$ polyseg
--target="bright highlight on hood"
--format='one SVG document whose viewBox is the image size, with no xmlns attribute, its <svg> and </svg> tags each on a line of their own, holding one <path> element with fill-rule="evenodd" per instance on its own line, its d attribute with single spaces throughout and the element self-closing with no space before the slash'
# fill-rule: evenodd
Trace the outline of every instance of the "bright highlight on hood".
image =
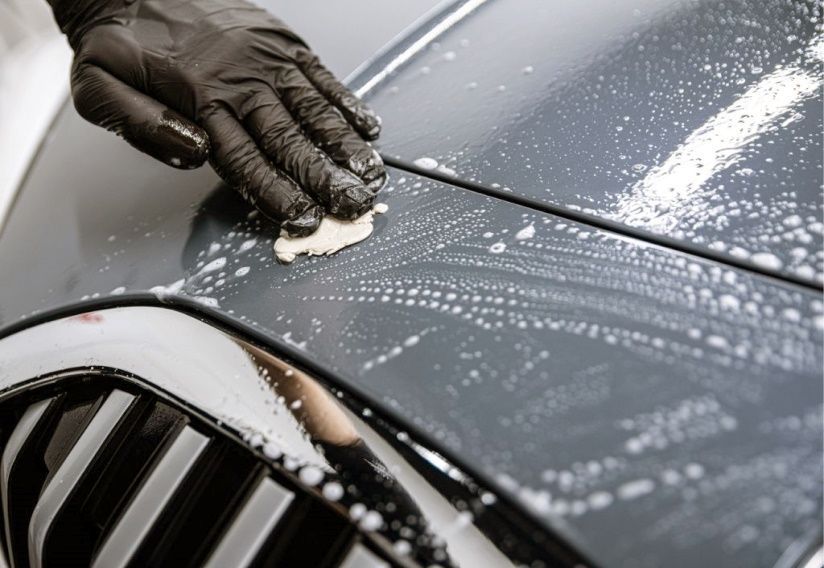
<svg viewBox="0 0 824 568">
<path fill-rule="evenodd" d="M 619 198 L 614 217 L 625 223 L 659 232 L 667 232 L 675 229 L 685 212 L 707 209 L 707 199 L 714 190 L 704 186 L 715 174 L 736 164 L 743 158 L 745 150 L 781 118 L 806 99 L 815 95 L 821 84 L 820 69 L 816 74 L 797 65 L 777 69 L 757 82 L 732 104 L 718 113 L 696 130 L 661 164 L 650 170 L 649 174 L 635 184 L 629 192 Z M 806 51 L 806 63 L 817 63 L 824 51 L 824 39 L 819 37 Z"/>
</svg>

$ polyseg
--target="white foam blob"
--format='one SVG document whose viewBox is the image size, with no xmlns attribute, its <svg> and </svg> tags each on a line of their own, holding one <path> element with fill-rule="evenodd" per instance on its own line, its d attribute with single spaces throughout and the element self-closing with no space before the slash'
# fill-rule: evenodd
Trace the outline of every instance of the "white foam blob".
<svg viewBox="0 0 824 568">
<path fill-rule="evenodd" d="M 533 238 L 535 235 L 535 228 L 533 222 L 531 224 L 517 232 L 515 236 L 515 240 L 527 240 Z"/>
<path fill-rule="evenodd" d="M 299 472 L 299 478 L 301 482 L 308 486 L 317 486 L 323 479 L 324 475 L 322 471 L 316 467 L 311 465 L 306 465 Z"/>
<path fill-rule="evenodd" d="M 381 528 L 383 524 L 383 519 L 380 513 L 369 509 L 360 519 L 359 526 L 362 530 L 369 531 L 375 531 Z"/>
<path fill-rule="evenodd" d="M 420 168 L 428 170 L 432 170 L 438 167 L 438 161 L 432 158 L 428 157 L 422 157 L 414 160 L 414 164 Z"/>
<path fill-rule="evenodd" d="M 342 220 L 329 216 L 323 218 L 317 230 L 312 234 L 306 237 L 294 238 L 286 236 L 282 236 L 275 241 L 274 248 L 275 254 L 280 261 L 286 263 L 292 263 L 298 255 L 304 254 L 310 256 L 330 255 L 344 248 L 365 240 L 373 232 L 373 218 L 375 214 L 382 214 L 388 210 L 388 206 L 382 203 L 374 206 L 371 211 L 354 220 L 348 221 Z"/>
<path fill-rule="evenodd" d="M 765 252 L 760 252 L 752 255 L 750 258 L 753 263 L 766 269 L 777 270 L 781 269 L 783 265 L 782 261 L 776 256 L 774 254 Z"/>
<path fill-rule="evenodd" d="M 327 499 L 331 501 L 337 501 L 342 498 L 344 494 L 344 490 L 341 484 L 333 481 L 325 484 L 322 490 L 323 496 Z"/>
</svg>

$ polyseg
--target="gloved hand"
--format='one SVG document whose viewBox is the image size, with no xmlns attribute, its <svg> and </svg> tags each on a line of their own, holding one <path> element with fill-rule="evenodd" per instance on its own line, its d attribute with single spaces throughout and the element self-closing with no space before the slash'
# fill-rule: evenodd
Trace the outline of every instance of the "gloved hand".
<svg viewBox="0 0 824 568">
<path fill-rule="evenodd" d="M 325 211 L 337 217 L 354 218 L 368 210 L 387 177 L 381 159 L 366 141 L 378 137 L 380 120 L 325 69 L 303 41 L 274 16 L 244 0 L 49 0 L 59 25 L 76 53 L 72 73 L 72 95 L 78 112 L 89 121 L 118 133 L 138 149 L 176 168 L 196 168 L 208 158 L 218 174 L 291 235 L 303 236 L 315 231 Z"/>
</svg>

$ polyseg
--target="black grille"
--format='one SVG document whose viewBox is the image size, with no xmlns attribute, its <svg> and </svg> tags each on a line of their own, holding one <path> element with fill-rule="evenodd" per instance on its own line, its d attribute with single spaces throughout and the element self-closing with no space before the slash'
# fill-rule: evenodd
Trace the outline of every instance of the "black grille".
<svg viewBox="0 0 824 568">
<path fill-rule="evenodd" d="M 3 450 L 1 468 L 4 552 L 13 566 L 232 566 L 344 566 L 348 568 L 369 568 L 416 564 L 393 555 L 391 547 L 376 535 L 361 532 L 349 519 L 344 507 L 320 498 L 320 494 L 297 483 L 293 474 L 277 462 L 267 461 L 234 436 L 189 410 L 122 377 L 72 376 L 14 397 L 0 404 L 0 442 Z"/>
</svg>

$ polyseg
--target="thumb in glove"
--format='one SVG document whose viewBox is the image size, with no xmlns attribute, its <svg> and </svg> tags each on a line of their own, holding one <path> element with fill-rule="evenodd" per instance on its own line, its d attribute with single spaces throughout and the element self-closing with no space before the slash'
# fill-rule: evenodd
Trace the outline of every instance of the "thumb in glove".
<svg viewBox="0 0 824 568">
<path fill-rule="evenodd" d="M 183 169 L 199 168 L 208 159 L 210 146 L 207 133 L 200 127 L 177 112 L 120 81 L 101 68 L 91 64 L 75 63 L 72 74 L 72 95 L 78 113 L 88 121 L 118 134 L 137 149 L 168 165 Z"/>
</svg>

